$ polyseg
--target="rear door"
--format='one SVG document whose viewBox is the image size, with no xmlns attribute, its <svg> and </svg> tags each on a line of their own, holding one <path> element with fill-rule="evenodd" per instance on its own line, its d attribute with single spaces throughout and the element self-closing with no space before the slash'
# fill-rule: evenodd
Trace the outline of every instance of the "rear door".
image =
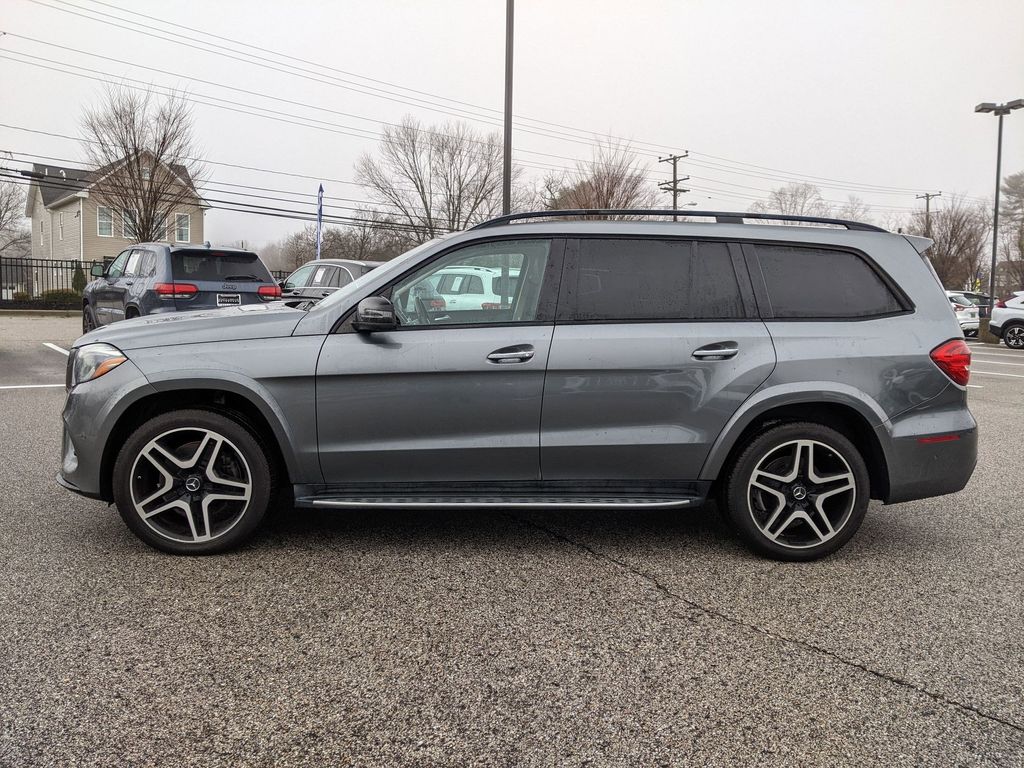
<svg viewBox="0 0 1024 768">
<path fill-rule="evenodd" d="M 724 242 L 675 239 L 589 238 L 569 242 L 545 384 L 541 440 L 541 459 L 543 480 L 696 480 L 715 439 L 743 401 L 763 383 L 775 365 L 774 347 L 764 324 L 758 319 L 750 282 L 739 247 Z"/>
</svg>

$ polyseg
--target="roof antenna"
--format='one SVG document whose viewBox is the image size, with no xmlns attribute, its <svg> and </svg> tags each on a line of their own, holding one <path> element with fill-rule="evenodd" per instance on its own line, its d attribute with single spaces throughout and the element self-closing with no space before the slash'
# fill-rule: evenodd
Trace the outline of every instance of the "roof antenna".
<svg viewBox="0 0 1024 768">
<path fill-rule="evenodd" d="M 208 249 L 212 248 L 211 247 L 211 244 L 209 240 L 205 241 L 204 246 Z"/>
</svg>

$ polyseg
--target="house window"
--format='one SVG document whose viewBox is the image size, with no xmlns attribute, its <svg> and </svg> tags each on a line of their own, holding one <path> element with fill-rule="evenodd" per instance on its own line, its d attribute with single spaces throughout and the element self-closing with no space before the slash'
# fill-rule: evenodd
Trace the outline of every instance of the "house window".
<svg viewBox="0 0 1024 768">
<path fill-rule="evenodd" d="M 182 213 L 178 213 L 175 217 L 175 242 L 190 242 L 190 214 Z"/>
<path fill-rule="evenodd" d="M 123 224 L 122 233 L 124 239 L 132 240 L 136 238 L 136 228 L 135 223 L 137 219 L 137 212 L 132 209 L 128 209 L 122 212 L 122 220 Z"/>
<path fill-rule="evenodd" d="M 64 213 L 60 212 L 58 215 L 59 239 L 61 242 L 64 238 Z"/>
<path fill-rule="evenodd" d="M 99 206 L 97 209 L 97 235 L 101 237 L 113 237 L 113 213 L 111 207 Z"/>
<path fill-rule="evenodd" d="M 45 220 L 40 219 L 40 239 L 39 243 L 41 247 L 44 244 Z"/>
</svg>

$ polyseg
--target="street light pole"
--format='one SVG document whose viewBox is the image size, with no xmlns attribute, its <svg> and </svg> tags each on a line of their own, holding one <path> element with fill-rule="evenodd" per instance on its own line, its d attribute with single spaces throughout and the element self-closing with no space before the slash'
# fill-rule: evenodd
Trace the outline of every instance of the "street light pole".
<svg viewBox="0 0 1024 768">
<path fill-rule="evenodd" d="M 994 113 L 998 118 L 997 156 L 995 188 L 995 201 L 993 219 L 993 237 L 989 287 L 990 303 L 989 319 L 991 316 L 991 307 L 995 305 L 996 298 L 995 294 L 999 228 L 999 209 L 1001 178 L 1001 158 L 1003 127 L 1003 118 L 1012 111 L 1024 107 L 1024 99 L 1017 99 L 1003 104 L 987 103 L 978 104 L 975 108 L 975 113 Z"/>
<path fill-rule="evenodd" d="M 512 110 L 513 58 L 514 0 L 506 0 L 506 41 L 505 64 L 504 138 L 502 202 L 502 214 L 509 214 L 511 206 L 512 145 Z"/>
</svg>

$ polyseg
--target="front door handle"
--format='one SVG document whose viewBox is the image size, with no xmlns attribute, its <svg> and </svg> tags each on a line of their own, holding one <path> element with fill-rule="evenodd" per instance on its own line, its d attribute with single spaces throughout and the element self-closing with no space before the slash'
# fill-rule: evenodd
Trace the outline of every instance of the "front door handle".
<svg viewBox="0 0 1024 768">
<path fill-rule="evenodd" d="M 738 353 L 738 343 L 731 341 L 708 344 L 693 351 L 692 355 L 695 359 L 704 360 L 724 360 L 734 358 Z"/>
<path fill-rule="evenodd" d="M 535 351 L 533 345 L 518 345 L 499 349 L 487 355 L 487 359 L 493 363 L 502 364 L 506 364 L 526 362 L 534 357 Z"/>
</svg>

